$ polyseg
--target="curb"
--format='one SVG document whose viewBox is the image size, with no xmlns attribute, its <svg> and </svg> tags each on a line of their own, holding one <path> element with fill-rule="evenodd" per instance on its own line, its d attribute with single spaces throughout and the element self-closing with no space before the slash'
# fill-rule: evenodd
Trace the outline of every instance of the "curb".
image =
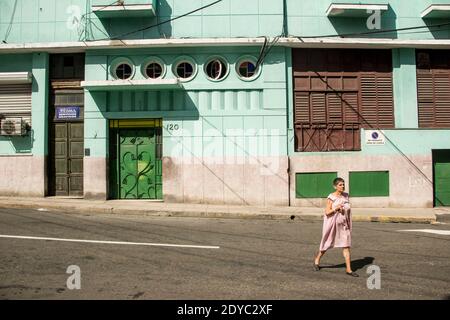
<svg viewBox="0 0 450 320">
<path fill-rule="evenodd" d="M 214 210 L 214 208 L 202 209 L 189 209 L 185 210 L 181 209 L 170 209 L 152 208 L 135 209 L 116 207 L 105 204 L 94 205 L 90 204 L 81 205 L 71 204 L 38 203 L 16 202 L 0 202 L 0 208 L 33 209 L 38 209 L 42 207 L 46 209 L 59 210 L 68 213 L 72 213 L 75 211 L 79 213 L 120 214 L 129 215 L 140 215 L 158 217 L 181 217 L 204 218 L 237 219 L 272 220 L 311 221 L 322 221 L 323 215 L 315 213 L 311 214 L 294 212 L 288 213 L 253 213 L 240 211 L 233 208 L 233 211 L 225 210 Z M 413 216 L 381 216 L 354 214 L 352 218 L 354 222 L 404 223 L 413 223 L 432 224 L 438 222 L 450 221 L 450 214 L 435 214 L 435 217 Z"/>
<path fill-rule="evenodd" d="M 442 223 L 450 223 L 450 213 L 439 213 L 435 214 L 436 216 L 436 221 Z"/>
</svg>

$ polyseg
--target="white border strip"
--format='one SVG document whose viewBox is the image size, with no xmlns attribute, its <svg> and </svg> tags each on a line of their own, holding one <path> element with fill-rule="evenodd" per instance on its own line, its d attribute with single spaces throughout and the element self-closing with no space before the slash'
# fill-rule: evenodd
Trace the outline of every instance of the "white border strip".
<svg viewBox="0 0 450 320">
<path fill-rule="evenodd" d="M 436 234 L 443 235 L 450 235 L 450 230 L 442 230 L 424 229 L 415 229 L 413 230 L 399 230 L 397 231 L 404 232 L 420 232 Z"/>
<path fill-rule="evenodd" d="M 209 246 L 187 245 L 170 244 L 158 243 L 149 243 L 131 242 L 109 241 L 93 240 L 71 239 L 58 238 L 40 237 L 25 236 L 5 235 L 0 235 L 0 238 L 24 239 L 31 240 L 41 240 L 52 241 L 71 242 L 86 243 L 109 244 L 126 245 L 149 246 L 172 247 L 190 248 L 209 249 L 220 249 L 220 246 Z"/>
<path fill-rule="evenodd" d="M 149 10 L 153 10 L 153 8 L 152 4 L 131 5 L 123 4 L 125 5 L 113 5 L 105 7 L 106 6 L 100 5 L 92 5 L 92 10 L 94 13 L 101 12 L 108 12 L 129 11 L 136 11 Z"/>
<path fill-rule="evenodd" d="M 150 46 L 154 48 L 195 47 L 228 46 L 259 46 L 264 43 L 264 39 L 260 38 L 201 38 L 196 39 L 152 39 L 130 40 L 110 40 L 86 42 L 64 42 L 32 43 L 0 44 L 0 53 L 50 52 L 53 53 L 76 52 L 83 52 L 87 50 L 94 49 L 147 48 Z M 437 48 L 446 49 L 450 48 L 450 40 L 445 39 L 433 40 L 410 40 L 362 38 L 349 38 L 329 37 L 305 38 L 301 40 L 296 37 L 291 37 L 287 38 L 281 38 L 277 44 L 279 46 L 294 47 L 351 48 L 400 48 L 404 47 L 409 48 Z"/>
<path fill-rule="evenodd" d="M 436 5 L 430 5 L 426 10 L 422 12 L 421 17 L 422 18 L 427 18 L 425 17 L 431 13 L 431 12 L 436 11 L 450 11 L 450 5 L 434 4 Z"/>
<path fill-rule="evenodd" d="M 334 9 L 335 10 L 358 10 L 365 11 L 370 10 L 383 11 L 387 11 L 389 7 L 385 3 L 384 5 L 366 4 L 331 4 L 326 13 L 327 17 L 328 16 L 332 15 Z"/>
</svg>

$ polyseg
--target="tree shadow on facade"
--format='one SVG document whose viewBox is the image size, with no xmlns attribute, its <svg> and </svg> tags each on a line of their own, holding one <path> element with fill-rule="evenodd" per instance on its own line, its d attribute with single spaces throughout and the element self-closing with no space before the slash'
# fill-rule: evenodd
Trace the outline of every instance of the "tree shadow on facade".
<svg viewBox="0 0 450 320">
<path fill-rule="evenodd" d="M 351 264 L 353 271 L 356 271 L 362 269 L 366 266 L 371 265 L 375 259 L 374 257 L 365 257 L 361 259 L 351 260 Z M 331 269 L 340 268 L 344 268 L 346 267 L 345 263 L 340 263 L 342 264 L 332 265 L 322 265 L 322 263 L 320 267 L 321 269 L 325 269 L 329 268 Z"/>
<path fill-rule="evenodd" d="M 397 31 L 385 32 L 379 32 L 381 31 L 396 30 L 396 20 L 397 16 L 390 5 L 387 11 L 381 14 L 381 29 L 374 29 L 372 30 L 367 27 L 368 18 L 358 17 L 351 18 L 349 17 L 346 18 L 342 17 L 330 17 L 329 20 L 339 36 L 347 38 L 380 38 L 395 39 L 399 37 Z M 375 34 L 369 34 L 373 32 Z"/>
</svg>

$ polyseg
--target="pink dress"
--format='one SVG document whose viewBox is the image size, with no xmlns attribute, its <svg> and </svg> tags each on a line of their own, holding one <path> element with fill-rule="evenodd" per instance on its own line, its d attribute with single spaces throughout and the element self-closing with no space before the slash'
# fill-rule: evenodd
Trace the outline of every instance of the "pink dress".
<svg viewBox="0 0 450 320">
<path fill-rule="evenodd" d="M 351 247 L 351 234 L 352 226 L 350 205 L 349 200 L 349 196 L 346 192 L 339 196 L 331 194 L 327 197 L 332 201 L 332 209 L 337 208 L 340 204 L 344 205 L 344 215 L 340 212 L 336 213 L 331 216 L 324 216 L 322 239 L 320 245 L 320 251 L 325 251 L 334 247 Z"/>
</svg>

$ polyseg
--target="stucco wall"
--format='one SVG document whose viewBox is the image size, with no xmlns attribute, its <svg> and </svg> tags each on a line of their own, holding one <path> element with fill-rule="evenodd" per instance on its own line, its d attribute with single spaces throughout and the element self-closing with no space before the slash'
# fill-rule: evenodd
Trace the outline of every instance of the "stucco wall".
<svg viewBox="0 0 450 320">
<path fill-rule="evenodd" d="M 42 156 L 35 156 L 27 155 L 25 156 L 0 156 L 0 195 L 7 196 L 32 196 L 41 197 L 45 195 L 46 191 L 46 158 Z"/>
<path fill-rule="evenodd" d="M 176 202 L 218 204 L 267 206 L 288 206 L 288 198 L 287 157 L 240 157 L 218 158 L 181 158 L 163 157 L 163 192 L 164 200 L 168 202 Z"/>
<path fill-rule="evenodd" d="M 429 155 L 409 156 L 409 159 L 413 161 L 422 174 L 403 157 L 398 155 L 347 155 L 343 154 L 302 157 L 296 156 L 291 158 L 290 162 L 291 178 L 292 183 L 290 188 L 291 200 L 292 206 L 322 207 L 324 208 L 326 204 L 326 199 L 306 199 L 296 198 L 295 193 L 295 174 L 302 172 L 335 172 L 346 181 L 346 186 L 351 198 L 351 203 L 353 207 L 377 208 L 388 207 L 410 208 L 433 207 L 432 161 L 431 151 Z M 349 183 L 349 171 L 389 171 L 389 197 L 351 197 L 351 186 Z M 330 180 L 330 193 L 334 191 Z"/>
</svg>

